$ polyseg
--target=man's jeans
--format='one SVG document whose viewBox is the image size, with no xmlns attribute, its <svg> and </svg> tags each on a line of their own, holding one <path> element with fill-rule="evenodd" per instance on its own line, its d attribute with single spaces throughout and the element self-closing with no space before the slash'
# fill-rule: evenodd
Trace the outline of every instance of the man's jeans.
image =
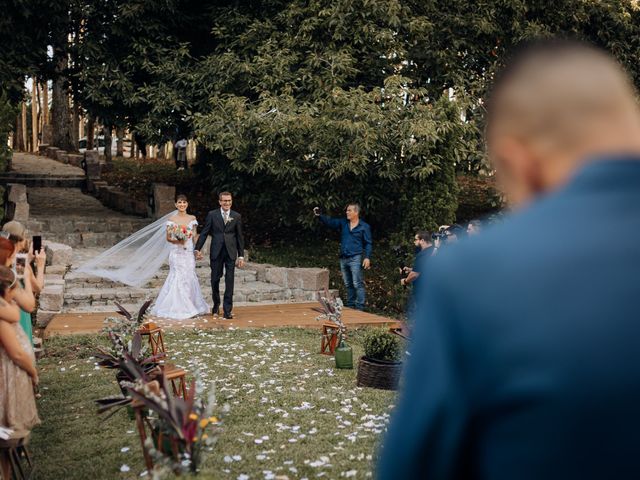
<svg viewBox="0 0 640 480">
<path fill-rule="evenodd" d="M 340 259 L 340 265 L 343 278 L 347 291 L 347 296 L 346 307 L 354 307 L 359 310 L 363 310 L 365 302 L 365 290 L 362 265 L 362 255 L 356 255 L 354 256 Z"/>
</svg>

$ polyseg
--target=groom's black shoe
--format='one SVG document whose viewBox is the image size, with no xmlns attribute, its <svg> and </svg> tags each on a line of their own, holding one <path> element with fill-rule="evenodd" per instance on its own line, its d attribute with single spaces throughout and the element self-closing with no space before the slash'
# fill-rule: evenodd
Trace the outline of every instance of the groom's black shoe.
<svg viewBox="0 0 640 480">
<path fill-rule="evenodd" d="M 226 320 L 230 320 L 234 318 L 233 314 L 231 313 L 224 313 L 223 315 L 223 319 Z"/>
<path fill-rule="evenodd" d="M 214 318 L 220 317 L 219 316 L 219 306 L 214 306 L 214 308 L 212 310 L 212 314 Z"/>
</svg>

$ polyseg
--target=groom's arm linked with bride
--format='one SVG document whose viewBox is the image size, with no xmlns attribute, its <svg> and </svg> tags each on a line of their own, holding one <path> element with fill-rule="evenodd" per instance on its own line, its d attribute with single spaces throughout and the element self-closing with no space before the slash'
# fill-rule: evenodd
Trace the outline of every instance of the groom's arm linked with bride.
<svg viewBox="0 0 640 480">
<path fill-rule="evenodd" d="M 205 243 L 208 236 L 211 236 L 210 253 L 211 277 L 213 304 L 213 314 L 217 315 L 220 304 L 219 284 L 224 269 L 225 281 L 225 291 L 223 307 L 225 318 L 231 318 L 231 311 L 233 307 L 234 274 L 236 265 L 242 269 L 244 265 L 244 240 L 242 230 L 242 216 L 231 209 L 232 201 L 232 194 L 223 191 L 219 196 L 220 208 L 210 211 L 207 215 L 205 224 L 196 243 L 195 250 L 196 259 L 203 259 L 201 250 Z"/>
</svg>

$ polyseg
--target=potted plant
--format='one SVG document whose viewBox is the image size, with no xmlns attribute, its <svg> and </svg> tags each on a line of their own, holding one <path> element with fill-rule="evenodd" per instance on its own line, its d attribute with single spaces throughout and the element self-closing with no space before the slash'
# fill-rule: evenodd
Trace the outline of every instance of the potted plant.
<svg viewBox="0 0 640 480">
<path fill-rule="evenodd" d="M 111 332 L 108 334 L 113 346 L 109 350 L 99 347 L 94 356 L 97 360 L 97 364 L 103 368 L 116 370 L 116 378 L 120 386 L 123 395 L 126 395 L 126 390 L 120 383 L 124 381 L 135 381 L 135 375 L 127 361 L 128 357 L 134 359 L 140 366 L 147 375 L 157 374 L 159 369 L 159 364 L 167 355 L 163 352 L 153 355 L 147 355 L 147 346 L 142 344 L 142 335 L 136 331 L 130 341 L 126 341 L 121 335 Z"/>
<path fill-rule="evenodd" d="M 372 329 L 365 334 L 364 341 L 364 347 L 365 355 L 359 359 L 357 377 L 357 385 L 389 390 L 396 390 L 402 369 L 401 355 L 402 357 L 402 343 L 399 337 L 384 329 Z"/>
</svg>

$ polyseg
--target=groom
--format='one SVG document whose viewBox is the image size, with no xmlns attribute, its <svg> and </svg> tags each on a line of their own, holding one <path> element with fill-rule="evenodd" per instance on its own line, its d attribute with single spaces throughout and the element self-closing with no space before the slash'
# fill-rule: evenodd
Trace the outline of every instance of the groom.
<svg viewBox="0 0 640 480">
<path fill-rule="evenodd" d="M 210 251 L 211 279 L 214 317 L 219 316 L 220 299 L 219 286 L 224 267 L 225 275 L 225 289 L 223 305 L 223 313 L 224 319 L 232 319 L 234 280 L 234 275 L 236 263 L 241 269 L 244 265 L 244 242 L 241 223 L 241 214 L 231 210 L 232 202 L 232 195 L 228 192 L 221 192 L 219 196 L 220 209 L 213 210 L 208 213 L 204 227 L 199 236 L 195 249 L 196 258 L 200 260 L 203 256 L 200 251 L 206 241 L 208 234 L 212 237 Z"/>
</svg>

